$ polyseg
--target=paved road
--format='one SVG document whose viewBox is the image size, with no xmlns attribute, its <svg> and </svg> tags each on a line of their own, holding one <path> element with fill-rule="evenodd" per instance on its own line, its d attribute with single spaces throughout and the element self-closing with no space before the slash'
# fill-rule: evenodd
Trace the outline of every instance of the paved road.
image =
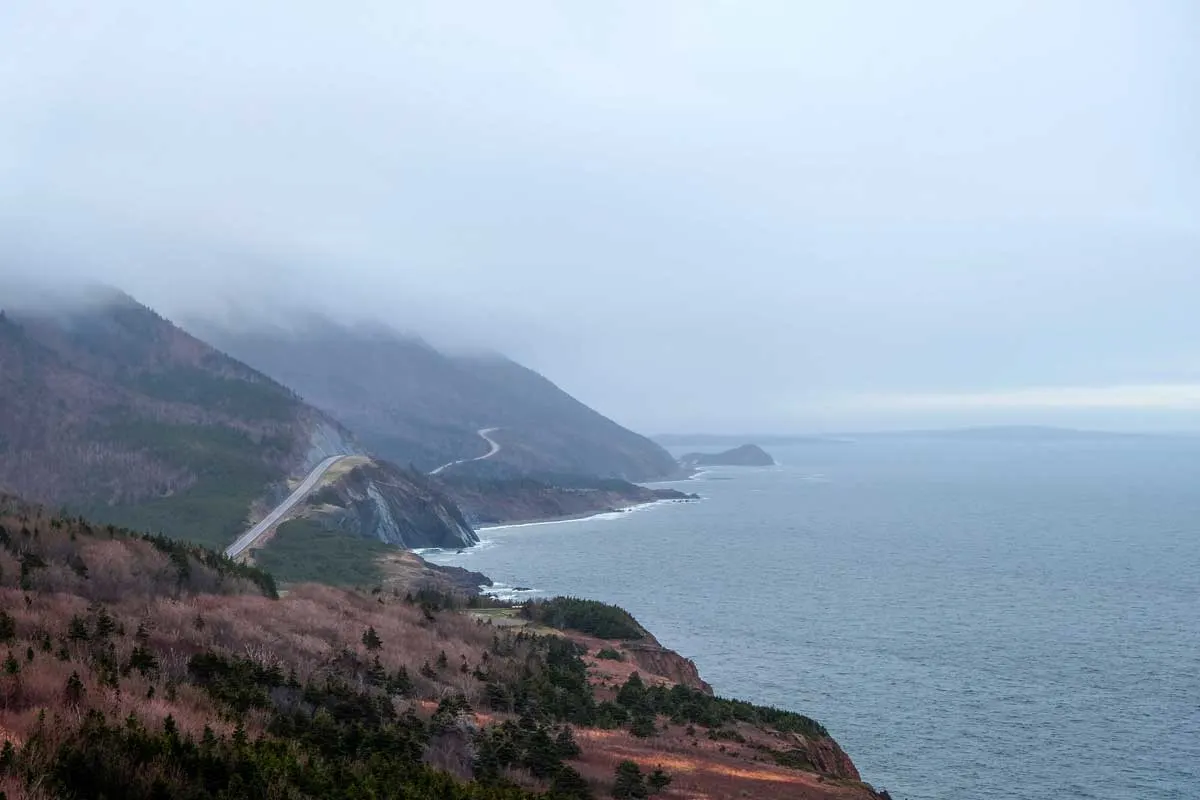
<svg viewBox="0 0 1200 800">
<path fill-rule="evenodd" d="M 304 479 L 301 483 L 288 497 L 257 524 L 238 538 L 232 545 L 225 550 L 225 555 L 231 558 L 239 556 L 258 539 L 279 523 L 284 516 L 309 495 L 328 470 L 342 460 L 353 456 L 339 455 L 327 458 L 318 464 Z"/>
<path fill-rule="evenodd" d="M 242 554 L 260 538 L 277 525 L 294 507 L 308 496 L 330 468 L 342 460 L 354 457 L 346 455 L 340 455 L 327 458 L 318 464 L 286 499 L 253 527 L 244 533 L 224 552 L 227 557 L 234 558 Z M 453 461 L 439 467 L 430 473 L 435 475 L 450 467 L 460 464 L 487 459 L 499 452 L 502 446 L 489 436 L 500 428 L 494 427 L 477 430 L 478 435 L 488 442 L 490 448 L 488 452 L 478 457 Z"/>
<path fill-rule="evenodd" d="M 500 451 L 501 446 L 489 435 L 500 429 L 497 427 L 491 427 L 478 430 L 477 434 L 489 443 L 490 449 L 486 454 L 473 458 L 463 459 L 452 461 L 437 468 L 429 474 L 436 475 L 449 468 L 459 464 L 488 459 Z"/>
</svg>

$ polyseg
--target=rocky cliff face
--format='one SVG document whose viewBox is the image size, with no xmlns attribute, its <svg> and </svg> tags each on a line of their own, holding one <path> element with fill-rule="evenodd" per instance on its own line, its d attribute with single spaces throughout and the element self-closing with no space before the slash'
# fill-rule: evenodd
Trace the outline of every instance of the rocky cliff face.
<svg viewBox="0 0 1200 800">
<path fill-rule="evenodd" d="M 625 643 L 624 648 L 638 669 L 650 674 L 660 676 L 673 683 L 681 684 L 701 691 L 710 696 L 713 692 L 711 686 L 701 678 L 698 669 L 693 661 L 657 643 L 651 636 L 651 641 Z"/>
<path fill-rule="evenodd" d="M 302 471 L 310 471 L 326 458 L 335 455 L 366 455 L 366 451 L 355 441 L 348 431 L 322 414 L 307 414 L 305 418 L 308 435 L 308 447 L 302 467 Z"/>
<path fill-rule="evenodd" d="M 478 542 L 478 538 L 454 502 L 423 474 L 387 463 L 363 459 L 362 463 L 335 477 L 329 485 L 312 495 L 306 516 L 349 534 L 368 537 L 406 548 L 440 547 L 445 548 L 467 547 Z"/>
<path fill-rule="evenodd" d="M 835 778 L 854 781 L 861 780 L 860 774 L 850 757 L 832 737 L 812 738 L 797 734 L 791 734 L 797 748 L 818 773 Z"/>
</svg>

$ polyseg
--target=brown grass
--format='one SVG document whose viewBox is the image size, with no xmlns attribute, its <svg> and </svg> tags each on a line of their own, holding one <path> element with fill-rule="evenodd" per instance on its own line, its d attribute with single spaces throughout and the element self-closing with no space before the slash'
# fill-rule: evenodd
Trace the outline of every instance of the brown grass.
<svg viewBox="0 0 1200 800">
<path fill-rule="evenodd" d="M 462 693 L 474 707 L 481 707 L 483 685 L 473 676 L 497 633 L 510 635 L 485 619 L 454 612 L 437 612 L 433 619 L 392 592 L 369 595 L 313 584 L 296 585 L 279 601 L 246 591 L 240 583 L 219 580 L 197 564 L 186 586 L 165 556 L 144 541 L 82 535 L 80 530 L 0 513 L 0 520 L 21 553 L 35 547 L 51 563 L 33 573 L 34 591 L 18 588 L 20 567 L 9 551 L 0 547 L 0 606 L 15 619 L 16 639 L 0 645 L 0 660 L 11 651 L 22 667 L 17 677 L 0 675 L 0 739 L 22 743 L 46 718 L 50 745 L 90 708 L 115 721 L 133 714 L 149 727 L 159 728 L 169 714 L 183 732 L 198 736 L 207 724 L 219 733 L 232 733 L 208 694 L 187 682 L 187 665 L 193 654 L 213 650 L 294 671 L 301 682 L 343 669 L 347 658 L 368 665 L 375 656 L 390 673 L 404 666 L 415 683 L 419 700 L 403 704 L 428 717 L 442 697 Z M 618 762 L 630 758 L 648 771 L 660 765 L 674 777 L 666 798 L 868 798 L 872 795 L 860 786 L 827 782 L 811 773 L 779 767 L 751 745 L 783 749 L 792 744 L 778 734 L 741 725 L 737 729 L 749 744 L 709 741 L 702 728 L 693 739 L 683 728 L 659 719 L 660 734 L 641 740 L 624 731 L 576 730 L 583 754 L 574 766 L 605 795 Z M 124 663 L 135 645 L 135 633 L 142 624 L 162 667 L 156 676 L 122 676 L 119 690 L 103 686 L 91 666 L 87 643 L 69 643 L 66 636 L 71 617 L 84 615 L 101 602 L 122 631 L 111 638 L 117 660 Z M 630 658 L 621 662 L 594 658 L 601 648 L 621 649 L 621 643 L 573 635 L 591 654 L 585 659 L 599 699 L 607 698 L 636 670 L 647 683 L 670 683 L 669 677 L 639 670 Z M 429 749 L 427 759 L 463 775 L 469 770 L 464 743 L 446 740 Z M 83 702 L 71 705 L 64 690 L 73 671 L 85 687 Z M 523 658 L 489 659 L 488 669 L 497 674 L 521 669 Z M 9 781 L 0 785 L 9 798 L 43 799 Z M 379 652 L 369 652 L 361 641 L 370 626 L 383 642 Z M 260 713 L 245 721 L 252 736 L 265 730 L 266 716 Z M 86 580 L 66 564 L 77 553 L 89 567 Z M 540 787 L 538 780 L 516 770 L 510 776 L 519 786 Z M 483 726 L 504 720 L 507 714 L 478 713 L 475 721 Z M 437 671 L 433 679 L 419 674 L 426 663 Z M 167 683 L 178 685 L 172 700 L 168 700 Z M 40 646 L 46 634 L 52 642 L 49 653 Z M 226 594 L 205 593 L 196 587 L 211 587 Z M 443 652 L 449 665 L 435 669 Z"/>
</svg>

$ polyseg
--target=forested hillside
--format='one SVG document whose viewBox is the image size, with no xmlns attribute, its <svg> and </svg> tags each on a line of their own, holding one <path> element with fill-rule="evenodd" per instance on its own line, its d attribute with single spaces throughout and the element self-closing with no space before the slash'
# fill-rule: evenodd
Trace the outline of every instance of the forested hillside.
<svg viewBox="0 0 1200 800">
<path fill-rule="evenodd" d="M 10 800 L 103 797 L 155 800 L 162 798 L 470 798 L 694 797 L 875 798 L 820 724 L 800 715 L 714 697 L 699 688 L 633 665 L 689 664 L 660 647 L 621 610 L 575 601 L 530 612 L 543 625 L 565 623 L 591 632 L 634 637 L 606 642 L 520 626 L 519 610 L 427 591 L 356 593 L 315 585 L 296 585 L 280 598 L 269 575 L 164 537 L 148 537 L 55 514 L 0 495 L 0 789 Z"/>
<path fill-rule="evenodd" d="M 156 530 L 167 529 L 198 541 L 219 543 L 238 531 L 254 499 L 272 483 L 305 464 L 311 447 L 310 435 L 317 427 L 337 428 L 280 384 L 211 348 L 125 295 L 105 290 L 45 312 L 6 308 L 0 318 L 0 484 L 31 499 L 82 510 L 94 517 Z"/>
<path fill-rule="evenodd" d="M 297 390 L 305 399 L 343 421 L 369 448 L 386 458 L 428 471 L 449 461 L 482 455 L 488 448 L 476 432 L 483 428 L 497 428 L 493 435 L 503 446 L 493 460 L 522 470 L 647 480 L 676 474 L 677 464 L 661 447 L 592 410 L 537 373 L 499 355 L 447 355 L 421 341 L 384 328 L 351 328 L 318 318 L 289 331 L 258 328 L 236 330 L 200 325 L 197 329 L 228 352 Z"/>
</svg>

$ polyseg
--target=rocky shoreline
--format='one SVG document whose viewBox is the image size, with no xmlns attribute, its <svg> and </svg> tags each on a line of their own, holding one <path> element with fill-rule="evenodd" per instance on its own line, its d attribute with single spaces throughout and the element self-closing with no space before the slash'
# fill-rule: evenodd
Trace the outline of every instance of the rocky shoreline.
<svg viewBox="0 0 1200 800">
<path fill-rule="evenodd" d="M 589 476 L 542 476 L 512 477 L 451 476 L 443 480 L 444 490 L 461 509 L 473 528 L 482 529 L 503 525 L 557 521 L 613 512 L 656 501 L 697 499 L 697 496 L 671 488 L 654 488 L 622 480 Z"/>
</svg>

